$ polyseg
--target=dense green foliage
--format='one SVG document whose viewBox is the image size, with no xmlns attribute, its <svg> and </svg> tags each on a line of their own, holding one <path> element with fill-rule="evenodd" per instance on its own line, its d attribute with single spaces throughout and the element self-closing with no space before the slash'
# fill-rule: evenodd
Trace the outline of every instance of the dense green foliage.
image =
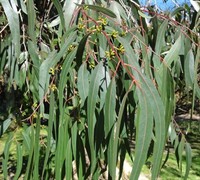
<svg viewBox="0 0 200 180">
<path fill-rule="evenodd" d="M 16 130 L 21 129 L 22 140 L 15 139 L 17 162 L 15 172 L 15 179 L 23 175 L 25 179 L 71 179 L 74 175 L 81 179 L 97 179 L 101 178 L 110 179 L 116 179 L 116 167 L 119 166 L 119 176 L 122 176 L 124 157 L 128 153 L 133 162 L 133 169 L 130 175 L 130 179 L 138 179 L 142 168 L 148 158 L 150 158 L 151 178 L 155 179 L 159 176 L 165 144 L 168 140 L 177 152 L 176 156 L 179 169 L 182 171 L 182 155 L 184 150 L 186 154 L 186 169 L 182 174 L 183 178 L 187 179 L 191 163 L 191 148 L 185 137 L 184 133 L 180 130 L 174 120 L 176 104 L 176 92 L 183 93 L 188 92 L 189 99 L 192 101 L 191 116 L 193 112 L 195 100 L 200 97 L 200 90 L 198 84 L 198 66 L 200 54 L 198 33 L 199 29 L 199 14 L 186 5 L 178 8 L 169 13 L 158 12 L 151 7 L 141 9 L 136 1 L 113 1 L 109 3 L 99 0 L 95 3 L 91 0 L 85 0 L 84 4 L 77 0 L 28 1 L 0 0 L 0 38 L 0 73 L 1 77 L 0 86 L 1 95 L 0 117 L 1 123 L 0 136 L 9 130 L 10 134 L 4 149 L 2 166 L 5 179 L 8 175 L 8 163 L 11 144 Z M 135 143 L 133 150 L 130 145 L 132 139 Z"/>
</svg>

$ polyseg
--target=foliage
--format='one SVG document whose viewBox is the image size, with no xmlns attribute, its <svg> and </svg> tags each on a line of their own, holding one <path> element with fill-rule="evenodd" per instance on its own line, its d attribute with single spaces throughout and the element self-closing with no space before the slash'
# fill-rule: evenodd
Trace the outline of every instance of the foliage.
<svg viewBox="0 0 200 180">
<path fill-rule="evenodd" d="M 23 139 L 16 144 L 17 158 L 17 166 L 15 174 L 15 179 L 23 175 L 25 179 L 51 178 L 60 179 L 70 179 L 75 175 L 82 179 L 116 178 L 116 168 L 119 160 L 120 167 L 122 167 L 126 152 L 128 153 L 133 161 L 133 169 L 129 179 L 137 179 L 146 160 L 151 156 L 151 178 L 156 179 L 160 172 L 166 140 L 170 141 L 177 152 L 176 157 L 181 172 L 182 166 L 182 156 L 184 149 L 186 154 L 186 171 L 181 173 L 186 180 L 191 164 L 191 149 L 183 133 L 177 128 L 173 118 L 176 105 L 175 91 L 192 91 L 193 110 L 196 97 L 200 98 L 200 92 L 197 82 L 197 75 L 199 55 L 199 41 L 198 36 L 199 14 L 186 5 L 167 14 L 155 11 L 150 7 L 141 10 L 137 1 L 112 1 L 108 3 L 102 0 L 94 4 L 92 0 L 86 0 L 84 4 L 79 1 L 66 0 L 61 2 L 57 0 L 48 1 L 14 1 L 0 0 L 1 26 L 0 34 L 1 38 L 0 50 L 1 96 L 3 103 L 1 107 L 1 136 L 12 124 L 23 127 L 22 135 Z M 14 133 L 11 133 L 4 149 L 2 165 L 5 179 L 8 177 L 7 166 L 12 139 Z M 129 139 L 135 139 L 134 158 L 129 143 Z M 46 129 L 46 137 L 41 137 L 41 129 Z M 26 163 L 26 170 L 22 173 L 22 163 Z M 122 176 L 122 168 L 119 168 L 120 176 Z"/>
</svg>

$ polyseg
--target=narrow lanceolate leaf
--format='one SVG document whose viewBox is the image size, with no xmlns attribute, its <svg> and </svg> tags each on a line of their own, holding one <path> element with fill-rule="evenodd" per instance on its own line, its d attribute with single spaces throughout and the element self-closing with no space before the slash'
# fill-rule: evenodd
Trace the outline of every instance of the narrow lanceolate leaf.
<svg viewBox="0 0 200 180">
<path fill-rule="evenodd" d="M 37 142 L 40 142 L 40 118 L 37 118 L 36 122 L 35 137 L 35 143 L 36 141 L 34 148 L 33 164 L 34 169 L 33 170 L 33 179 L 38 179 L 39 177 L 39 167 L 40 151 L 40 143 Z"/>
<path fill-rule="evenodd" d="M 66 53 L 68 46 L 74 41 L 76 34 L 76 32 L 73 32 L 67 39 L 65 44 L 62 47 L 58 53 L 56 53 L 56 51 L 51 52 L 47 58 L 48 59 L 44 60 L 40 67 L 39 74 L 39 93 L 40 101 L 42 101 L 49 86 L 49 82 L 50 76 L 49 72 L 50 68 L 54 68 L 54 67 L 58 62 Z M 66 71 L 67 70 L 63 70 L 66 68 L 65 65 L 69 63 L 69 62 L 65 62 L 63 65 L 64 66 L 63 68 L 62 73 Z M 43 113 L 44 109 L 43 105 L 40 106 L 41 113 Z M 69 59 L 67 58 L 71 56 L 67 56 L 66 59 Z M 73 59 L 70 61 L 71 63 Z M 64 84 L 63 85 L 64 87 Z"/>
<path fill-rule="evenodd" d="M 72 169 L 73 163 L 72 159 L 73 155 L 72 154 L 71 143 L 71 139 L 69 139 L 69 142 L 68 140 L 65 156 L 66 154 L 65 160 L 66 158 L 65 162 L 66 174 L 66 179 L 72 179 Z"/>
<path fill-rule="evenodd" d="M 10 5 L 10 1 L 6 0 L 2 0 L 0 1 L 2 5 L 8 21 L 9 26 L 11 31 L 12 43 L 14 44 L 15 50 L 15 57 L 18 58 L 20 53 L 20 25 L 19 16 L 17 10 L 16 4 L 13 0 L 11 4 Z"/>
<path fill-rule="evenodd" d="M 138 14 L 142 17 L 147 19 L 151 19 L 153 17 L 146 15 L 148 14 L 143 13 L 142 11 L 138 10 Z"/>
<path fill-rule="evenodd" d="M 105 136 L 106 138 L 112 128 L 115 121 L 115 115 L 116 117 L 115 113 L 116 99 L 115 100 L 116 94 L 116 85 L 114 77 L 110 84 L 108 88 L 108 90 L 106 94 L 105 107 L 105 121 L 104 126 L 105 132 Z"/>
<path fill-rule="evenodd" d="M 66 29 L 67 31 L 70 26 L 71 22 L 71 20 L 72 20 L 74 16 L 74 12 L 77 6 L 76 7 L 76 3 L 78 3 L 81 1 L 79 0 L 68 0 L 66 1 L 65 2 L 63 7 L 63 11 L 64 17 L 68 17 L 63 19 L 65 20 L 65 23 Z"/>
<path fill-rule="evenodd" d="M 14 180 L 18 180 L 19 177 L 22 169 L 22 161 L 23 153 L 22 155 L 23 151 L 22 146 L 19 144 L 17 144 L 17 170 L 15 175 Z"/>
<path fill-rule="evenodd" d="M 135 155 L 137 159 L 135 159 L 133 167 L 134 167 L 131 174 L 131 179 L 137 179 L 141 170 L 142 166 L 145 162 L 148 149 L 152 135 L 153 119 L 155 122 L 155 138 L 156 140 L 153 152 L 153 162 L 152 177 L 156 178 L 159 172 L 160 167 L 162 158 L 162 155 L 165 143 L 165 135 L 166 137 L 165 128 L 165 121 L 163 117 L 165 114 L 164 106 L 157 90 L 151 80 L 143 74 L 142 74 L 136 57 L 132 50 L 131 46 L 129 44 L 125 39 L 118 37 L 119 40 L 125 48 L 126 52 L 125 52 L 127 59 L 125 59 L 131 70 L 132 74 L 137 81 L 136 88 L 136 94 L 138 98 L 138 105 L 137 120 L 136 133 L 137 131 L 136 138 L 136 153 Z"/>
<path fill-rule="evenodd" d="M 192 159 L 192 152 L 190 144 L 186 142 L 185 146 L 186 156 L 186 169 L 185 173 L 184 180 L 187 180 L 189 173 L 190 167 L 191 169 Z"/>
<path fill-rule="evenodd" d="M 182 159 L 183 155 L 184 146 L 185 142 L 184 137 L 182 137 L 179 143 L 178 148 L 178 163 L 181 174 L 182 174 L 182 161 L 183 157 Z"/>
<path fill-rule="evenodd" d="M 36 33 L 35 29 L 36 21 L 36 15 L 34 7 L 34 3 L 33 0 L 29 0 L 27 3 L 27 10 L 28 14 L 27 12 L 28 18 L 28 34 L 30 38 L 34 45 L 34 47 L 35 49 L 37 44 L 36 39 Z"/>
<path fill-rule="evenodd" d="M 185 71 L 184 75 L 185 75 L 186 86 L 192 88 L 194 83 L 195 74 L 193 73 L 195 72 L 194 57 L 192 50 L 193 49 L 190 49 L 186 56 L 184 63 L 184 73 Z"/>
<path fill-rule="evenodd" d="M 178 57 L 180 50 L 184 43 L 183 38 L 184 37 L 180 35 L 178 39 L 177 39 L 175 43 L 171 48 L 167 54 L 164 59 L 164 63 L 169 67 L 171 64 L 171 63 L 176 61 Z M 162 65 L 160 67 L 161 69 L 160 70 L 162 71 Z"/>
<path fill-rule="evenodd" d="M 83 63 L 80 68 L 78 72 L 78 77 L 77 84 L 78 90 L 81 100 L 81 102 L 82 106 L 83 106 L 86 99 L 88 95 L 89 87 L 89 82 L 88 78 L 89 76 L 89 72 L 88 72 L 86 63 Z"/>
<path fill-rule="evenodd" d="M 94 137 L 95 134 L 94 131 L 96 121 L 95 112 L 96 105 L 98 97 L 98 93 L 101 80 L 104 76 L 103 75 L 103 64 L 101 61 L 96 67 L 92 73 L 91 76 L 91 81 L 89 87 L 88 97 L 87 104 L 87 114 L 88 132 L 89 141 L 91 153 L 91 171 L 94 171 L 95 166 L 96 162 L 95 154 Z"/>
<path fill-rule="evenodd" d="M 113 144 L 115 139 L 114 140 L 115 128 L 113 128 L 113 126 L 115 122 L 116 117 L 115 113 L 116 99 L 115 100 L 116 94 L 116 85 L 114 77 L 110 84 L 108 88 L 108 90 L 106 94 L 105 109 L 105 119 L 104 123 L 105 137 L 106 137 L 110 134 L 109 140 L 108 151 L 108 171 L 113 180 L 114 179 L 115 179 L 116 172 L 115 174 L 116 168 L 116 162 L 113 161 L 117 159 L 117 157 L 113 157 L 114 154 L 113 153 L 114 148 Z M 116 138 L 117 143 L 118 142 L 118 138 Z M 112 129 L 112 133 L 111 131 Z"/>
<path fill-rule="evenodd" d="M 109 175 L 113 178 L 111 179 L 115 179 L 116 173 L 116 168 L 118 156 L 118 149 L 119 139 L 121 124 L 122 119 L 126 102 L 126 101 L 129 91 L 124 95 L 121 105 L 120 103 L 120 107 L 118 115 L 117 121 L 114 125 L 112 129 L 112 132 L 111 137 L 109 142 L 108 153 L 108 159 Z"/>
<path fill-rule="evenodd" d="M 200 54 L 200 50 L 198 47 L 197 54 L 195 60 L 195 73 L 196 71 L 195 76 L 195 81 L 194 79 L 195 83 L 193 89 L 193 91 L 196 93 L 193 93 L 193 97 L 194 96 L 196 95 L 199 99 L 200 97 L 200 91 L 199 84 L 197 80 L 198 79 L 198 75 L 197 72 L 199 71 L 197 71 L 199 64 Z"/>
<path fill-rule="evenodd" d="M 53 69 L 55 62 L 56 51 L 52 51 L 54 52 L 51 52 L 46 60 L 44 61 L 43 62 L 40 67 L 39 74 L 39 97 L 41 102 L 43 102 L 43 98 L 45 97 L 45 93 L 46 93 L 49 86 L 49 81 L 51 74 L 50 76 L 49 70 L 52 66 Z M 45 113 L 44 112 L 44 107 L 42 104 L 40 107 L 41 114 Z"/>
<path fill-rule="evenodd" d="M 160 92 L 161 96 L 165 109 L 165 115 L 166 129 L 166 133 L 167 133 L 169 126 L 169 125 L 171 121 L 172 114 L 174 113 L 174 105 L 175 101 L 174 92 L 174 81 L 170 72 L 169 68 L 163 65 L 162 83 L 163 84 L 158 84 L 159 87 L 157 88 L 160 88 Z"/>
<path fill-rule="evenodd" d="M 156 54 L 154 56 L 154 61 L 153 61 L 155 68 L 159 68 L 160 62 L 160 56 L 162 48 L 165 46 L 165 33 L 167 29 L 168 21 L 169 20 L 165 20 L 162 24 L 158 30 L 158 32 L 155 44 L 155 50 Z"/>
<path fill-rule="evenodd" d="M 61 22 L 63 30 L 66 31 L 65 26 L 65 20 L 63 12 L 62 7 L 59 1 L 57 0 L 52 0 L 52 1 L 54 4 L 57 10 L 60 17 Z"/>
<path fill-rule="evenodd" d="M 30 151 L 29 149 L 28 154 L 29 158 L 28 156 L 28 162 L 26 172 L 24 180 L 25 179 L 30 179 L 31 174 L 32 176 L 33 161 L 34 148 L 35 142 L 34 130 L 33 126 L 30 126 L 30 131 L 31 131 L 29 135 L 30 139 Z"/>
<path fill-rule="evenodd" d="M 47 128 L 48 132 L 47 132 L 48 134 L 47 139 L 46 150 L 44 162 L 42 174 L 42 178 L 43 180 L 43 176 L 45 172 L 46 168 L 50 153 L 51 149 L 52 133 L 53 128 L 53 124 L 55 117 L 55 97 L 53 92 L 51 92 L 50 97 L 50 110 L 48 122 L 48 130 Z"/>
<path fill-rule="evenodd" d="M 103 76 L 101 81 L 100 94 L 100 109 L 99 107 L 100 111 L 104 106 L 106 97 L 107 90 L 111 80 L 110 77 L 110 75 L 107 69 L 108 69 L 108 65 L 105 63 L 104 62 Z"/>
<path fill-rule="evenodd" d="M 58 87 L 59 103 L 59 110 L 62 111 L 63 107 L 63 92 L 66 85 L 67 80 L 67 76 L 71 67 L 71 64 L 74 59 L 76 54 L 76 50 L 74 50 L 74 51 L 67 55 L 67 57 L 66 57 L 62 67 L 62 71 L 60 77 L 60 79 Z"/>
<path fill-rule="evenodd" d="M 76 4 L 79 6 L 83 6 L 84 7 L 85 6 L 89 8 L 90 9 L 100 12 L 113 18 L 117 18 L 116 17 L 115 13 L 108 9 L 101 6 L 94 5 L 84 4 L 85 5 Z"/>
<path fill-rule="evenodd" d="M 139 102 L 138 112 L 136 118 L 136 142 L 135 153 L 135 157 L 134 161 L 131 175 L 131 179 L 138 179 L 141 169 L 145 162 L 147 156 L 148 148 L 149 147 L 152 136 L 153 120 L 153 110 L 150 109 L 151 105 L 147 96 L 146 92 L 144 92 L 138 88 L 137 93 L 139 101 L 138 104 Z"/>
<path fill-rule="evenodd" d="M 8 163 L 10 151 L 10 147 L 12 143 L 13 133 L 10 133 L 10 134 L 7 140 L 4 148 L 3 157 L 4 157 L 2 163 L 3 167 L 2 165 L 3 169 L 3 175 L 4 179 L 7 179 L 8 173 Z"/>
<path fill-rule="evenodd" d="M 170 13 L 171 18 L 172 18 L 176 15 L 180 13 L 180 12 L 186 10 L 182 7 L 179 7 L 177 8 L 173 11 Z"/>
<path fill-rule="evenodd" d="M 183 41 L 183 37 L 181 34 L 179 37 L 171 48 L 167 53 L 167 54 L 164 59 L 162 63 L 162 64 L 160 64 L 158 69 L 158 73 L 156 73 L 156 82 L 157 80 L 158 84 L 161 84 L 161 80 L 160 76 L 161 78 L 163 71 L 163 63 L 165 67 L 166 65 L 169 69 L 173 61 L 175 64 L 176 62 L 177 61 L 180 54 L 180 50 L 184 43 Z"/>
<path fill-rule="evenodd" d="M 90 33 L 86 35 L 85 35 L 81 40 L 78 47 L 76 55 L 76 60 L 75 60 L 77 64 L 78 67 L 81 66 L 82 62 L 82 58 L 86 43 L 88 38 L 90 34 Z"/>
</svg>

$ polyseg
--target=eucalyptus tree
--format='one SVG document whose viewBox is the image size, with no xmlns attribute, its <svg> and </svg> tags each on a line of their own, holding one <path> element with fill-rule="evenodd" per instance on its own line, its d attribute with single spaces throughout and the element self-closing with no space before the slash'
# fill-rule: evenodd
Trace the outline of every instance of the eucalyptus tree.
<svg viewBox="0 0 200 180">
<path fill-rule="evenodd" d="M 16 130 L 10 133 L 3 154 L 3 168 L 4 178 L 8 176 L 8 164 L 11 145 L 16 143 L 16 161 L 15 178 L 36 179 L 40 178 L 71 179 L 76 177 L 80 179 L 97 179 L 101 178 L 116 179 L 116 168 L 119 167 L 119 179 L 123 174 L 123 164 L 127 153 L 133 162 L 130 179 L 138 179 L 142 168 L 148 158 L 151 162 L 151 178 L 156 180 L 163 164 L 162 158 L 165 151 L 165 145 L 168 140 L 177 152 L 178 165 L 181 171 L 182 163 L 182 156 L 184 149 L 186 153 L 186 170 L 182 173 L 184 178 L 187 179 L 191 163 L 191 148 L 184 135 L 174 124 L 174 115 L 176 104 L 175 91 L 184 87 L 192 92 L 193 105 L 200 92 L 197 83 L 197 72 L 199 56 L 198 18 L 200 14 L 190 10 L 192 9 L 186 5 L 178 8 L 168 14 L 156 11 L 151 7 L 141 8 L 138 1 L 107 1 L 99 0 L 95 2 L 91 0 L 41 1 L 14 1 L 0 0 L 1 26 L 0 62 L 1 86 L 5 95 L 14 94 L 13 102 L 9 104 L 9 97 L 5 104 L 8 109 L 4 109 L 1 122 L 1 136 L 13 122 L 18 122 L 22 130 L 21 140 L 14 138 Z M 134 144 L 134 148 L 130 145 Z"/>
</svg>

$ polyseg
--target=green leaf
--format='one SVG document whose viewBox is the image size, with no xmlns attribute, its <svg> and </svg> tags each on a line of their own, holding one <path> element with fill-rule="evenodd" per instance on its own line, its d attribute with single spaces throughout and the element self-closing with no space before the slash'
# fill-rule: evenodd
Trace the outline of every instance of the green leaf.
<svg viewBox="0 0 200 180">
<path fill-rule="evenodd" d="M 16 173 L 14 179 L 14 180 L 18 180 L 19 177 L 21 173 L 22 167 L 23 153 L 22 155 L 23 150 L 21 145 L 19 144 L 17 144 L 17 166 L 16 170 L 17 168 Z"/>
<path fill-rule="evenodd" d="M 77 122 L 75 122 L 71 128 L 71 135 L 72 149 L 73 156 L 76 157 L 77 153 L 77 133 L 78 127 L 77 126 Z"/>
<path fill-rule="evenodd" d="M 139 101 L 138 111 L 136 117 L 136 142 L 135 153 L 135 157 L 131 174 L 131 179 L 137 179 L 139 176 L 142 167 L 145 162 L 148 150 L 149 145 L 150 145 L 152 129 L 153 127 L 153 111 L 148 107 L 152 107 L 152 106 L 149 101 L 146 93 L 139 89 L 137 89 L 137 94 Z"/>
<path fill-rule="evenodd" d="M 156 178 L 159 172 L 161 164 L 163 149 L 164 149 L 166 133 L 165 132 L 165 121 L 163 121 L 163 117 L 165 113 L 163 104 L 158 92 L 153 83 L 149 78 L 142 74 L 138 64 L 134 53 L 129 43 L 125 39 L 118 37 L 119 40 L 122 44 L 126 50 L 125 54 L 127 58 L 126 63 L 129 65 L 132 75 L 137 83 L 136 86 L 136 94 L 138 98 L 138 110 L 136 115 L 137 119 L 136 132 L 137 132 L 136 137 L 136 154 L 135 152 L 136 159 L 134 160 L 133 169 L 131 175 L 131 179 L 137 179 L 140 173 L 142 166 L 145 162 L 148 149 L 152 137 L 153 119 L 155 123 L 155 135 L 156 141 L 154 147 L 153 154 L 153 158 L 152 179 Z"/>
<path fill-rule="evenodd" d="M 190 144 L 186 142 L 185 146 L 186 156 L 186 169 L 185 173 L 184 180 L 187 180 L 188 179 L 189 171 L 191 167 L 192 163 L 192 152 Z"/>
<path fill-rule="evenodd" d="M 193 49 L 190 49 L 185 58 L 184 65 L 184 71 L 186 86 L 189 88 L 193 88 L 195 75 L 194 72 L 195 69 L 194 64 L 194 56 L 192 50 Z"/>
<path fill-rule="evenodd" d="M 5 145 L 4 149 L 3 156 L 4 157 L 2 163 L 2 167 L 3 171 L 4 179 L 7 179 L 8 173 L 8 163 L 10 151 L 10 147 L 12 143 L 13 133 L 10 133 Z"/>
<path fill-rule="evenodd" d="M 55 159 L 55 179 L 61 179 L 62 169 L 64 161 L 65 156 L 64 155 L 65 144 L 67 143 L 67 139 L 62 138 L 65 137 L 65 131 L 64 133 L 65 129 L 64 131 L 65 127 L 63 123 L 62 126 L 60 121 L 59 123 L 59 128 L 57 142 L 56 150 Z"/>
<path fill-rule="evenodd" d="M 20 53 L 20 25 L 19 16 L 17 10 L 17 5 L 15 1 L 9 2 L 11 1 L 6 0 L 2 0 L 0 1 L 3 7 L 5 13 L 8 20 L 9 26 L 11 31 L 12 43 L 13 43 L 15 48 L 14 53 L 15 51 L 15 58 L 18 58 Z M 14 62 L 14 59 L 13 60 Z"/>
<path fill-rule="evenodd" d="M 33 168 L 34 166 L 33 173 L 33 179 L 38 179 L 39 177 L 39 168 L 40 152 L 40 143 L 37 142 L 40 142 L 40 128 L 41 128 L 40 124 L 41 126 L 40 121 L 41 123 L 40 118 L 39 116 L 36 120 L 36 125 L 35 132 L 34 136 L 35 134 L 35 142 L 36 142 L 34 146 L 33 162 Z"/>
<path fill-rule="evenodd" d="M 89 90 L 87 102 L 87 115 L 88 131 L 89 143 L 91 151 L 91 170 L 93 173 L 96 163 L 96 159 L 94 141 L 95 132 L 94 130 L 96 121 L 95 112 L 96 105 L 98 97 L 98 94 L 100 83 L 104 76 L 103 71 L 103 64 L 101 61 L 95 68 L 92 73 L 91 76 L 91 81 L 89 86 Z"/>
<path fill-rule="evenodd" d="M 52 133 L 53 127 L 53 123 L 55 119 L 55 96 L 53 92 L 51 92 L 50 97 L 50 108 L 49 115 L 48 124 L 47 135 L 48 133 L 47 139 L 46 150 L 44 162 L 43 165 L 44 163 L 42 174 L 42 180 L 43 178 L 47 164 L 48 162 L 51 149 Z"/>
<path fill-rule="evenodd" d="M 87 7 L 92 10 L 94 10 L 100 12 L 113 18 L 117 18 L 116 17 L 115 13 L 108 9 L 101 6 L 93 5 L 86 4 L 82 5 L 81 4 L 77 4 L 78 6 Z"/>
<path fill-rule="evenodd" d="M 55 51 L 51 52 L 47 58 L 48 59 L 44 60 L 40 67 L 39 76 L 39 97 L 41 102 L 43 102 L 43 97 L 44 99 L 45 93 L 46 93 L 49 86 L 49 82 L 50 76 L 49 72 L 50 68 L 54 68 L 54 67 L 61 59 L 65 54 L 66 56 L 66 51 L 69 45 L 71 45 L 74 40 L 76 37 L 76 32 L 71 33 L 73 34 L 69 34 L 69 36 L 67 39 L 65 44 L 63 45 L 58 53 Z M 68 61 L 63 63 L 63 69 L 61 73 L 61 76 L 63 79 L 62 75 L 66 70 L 66 64 L 67 66 L 69 62 Z M 42 105 L 41 104 L 40 108 L 42 115 L 44 112 L 44 106 Z M 67 55 L 66 59 L 71 58 L 70 56 L 68 57 Z M 71 63 L 73 59 L 71 59 L 70 61 Z M 62 84 L 63 87 L 66 84 Z M 59 93 L 63 93 L 63 90 L 62 92 Z M 75 49 L 74 51 L 76 52 Z M 68 66 L 67 68 L 69 68 Z M 60 86 L 60 83 L 59 84 Z"/>
<path fill-rule="evenodd" d="M 178 148 L 178 165 L 181 173 L 182 175 L 182 156 L 184 148 L 185 141 L 184 143 L 184 137 L 182 137 L 179 143 Z"/>
<path fill-rule="evenodd" d="M 89 79 L 89 73 L 87 69 L 87 64 L 85 63 L 83 63 L 80 68 L 78 72 L 78 77 L 77 84 L 78 90 L 81 100 L 81 106 L 83 106 L 86 99 L 88 95 L 89 87 L 89 82 L 88 77 Z"/>
<path fill-rule="evenodd" d="M 165 109 L 165 114 L 166 130 L 166 134 L 167 132 L 169 127 L 170 121 L 171 123 L 172 116 L 174 112 L 175 96 L 174 97 L 175 92 L 174 87 L 174 81 L 169 69 L 163 64 L 163 68 L 162 81 L 161 80 L 162 84 L 160 85 L 159 83 L 159 87 L 161 96 Z"/>
<path fill-rule="evenodd" d="M 62 66 L 62 71 L 60 75 L 60 81 L 58 87 L 59 105 L 59 109 L 61 113 L 63 110 L 63 92 L 66 85 L 67 79 L 68 78 L 66 78 L 70 70 L 71 66 L 72 63 L 74 59 L 76 54 L 76 50 L 73 50 L 75 51 L 69 53 L 65 59 L 65 60 Z"/>
<path fill-rule="evenodd" d="M 52 1 L 54 4 L 57 10 L 60 17 L 62 28 L 63 31 L 66 31 L 65 22 L 65 20 L 63 12 L 62 7 L 59 1 L 57 0 L 52 0 Z"/>
<path fill-rule="evenodd" d="M 37 52 L 37 48 L 34 43 L 33 41 L 28 41 L 28 50 L 30 57 L 33 62 L 34 66 L 33 67 L 35 71 L 35 76 L 36 76 L 35 78 L 39 79 L 39 67 L 41 63 L 40 62 L 39 56 L 38 56 Z"/>
<path fill-rule="evenodd" d="M 65 1 L 65 2 L 63 6 L 63 11 L 65 23 L 66 29 L 67 31 L 68 29 L 71 25 L 71 23 L 70 25 L 71 21 L 74 17 L 74 12 L 76 9 L 76 4 L 74 4 L 79 2 L 79 0 L 69 0 Z M 68 18 L 65 18 L 66 17 Z"/>
<path fill-rule="evenodd" d="M 138 13 L 141 17 L 145 18 L 150 19 L 153 17 L 147 15 L 141 11 L 139 10 L 138 9 Z"/>
<path fill-rule="evenodd" d="M 164 59 L 164 62 L 163 63 L 169 67 L 170 67 L 171 63 L 176 61 L 179 55 L 181 47 L 185 45 L 184 44 L 183 37 L 180 35 L 179 37 L 171 48 L 167 54 Z M 161 68 L 162 70 L 162 66 L 161 64 Z"/>
<path fill-rule="evenodd" d="M 167 28 L 168 24 L 168 20 L 165 20 L 161 25 L 158 30 L 158 32 L 155 44 L 155 53 L 157 54 L 154 54 L 154 62 L 153 60 L 155 68 L 158 68 L 159 67 L 161 63 L 160 58 L 161 51 L 162 49 L 165 45 L 165 35 Z"/>
<path fill-rule="evenodd" d="M 28 161 L 25 177 L 25 179 L 30 179 L 31 175 L 32 177 L 33 169 L 33 161 L 32 163 L 33 159 L 34 148 L 35 142 L 34 130 L 33 126 L 30 126 L 30 132 L 29 137 L 30 141 L 29 145 L 30 143 L 30 150 L 28 152 Z"/>
<path fill-rule="evenodd" d="M 65 162 L 66 170 L 66 179 L 72 179 L 72 168 L 73 164 L 72 161 L 73 163 L 72 156 L 71 142 L 72 143 L 70 138 L 67 145 L 66 154 L 66 158 L 65 156 L 66 160 Z"/>
<path fill-rule="evenodd" d="M 115 13 L 117 22 L 120 24 L 122 23 L 122 19 L 124 20 L 128 20 L 129 17 L 127 17 L 127 14 L 124 9 L 121 5 L 121 4 L 116 1 L 110 1 L 110 4 L 109 9 L 113 11 L 111 12 L 114 12 Z M 116 28 L 118 27 L 113 27 Z"/>
<path fill-rule="evenodd" d="M 10 125 L 12 121 L 12 119 L 10 118 L 6 119 L 5 121 L 1 122 L 0 127 L 0 137 L 3 135 Z"/>
<path fill-rule="evenodd" d="M 125 106 L 127 98 L 129 91 L 127 91 L 127 92 L 124 96 L 120 105 L 120 107 L 117 120 L 112 129 L 111 137 L 110 137 L 108 149 L 108 168 L 110 175 L 113 178 L 111 179 L 115 179 L 116 173 L 116 168 L 118 157 L 118 149 L 119 139 L 121 124 L 123 116 Z M 113 81 L 114 84 L 113 79 L 111 83 L 111 85 Z M 112 84 L 111 86 L 113 86 Z"/>
<path fill-rule="evenodd" d="M 27 149 L 28 152 L 30 152 L 31 146 L 31 140 L 28 133 L 24 131 L 22 133 L 23 139 L 23 143 Z"/>
<path fill-rule="evenodd" d="M 27 25 L 28 30 L 28 34 L 30 38 L 33 43 L 34 48 L 35 50 L 37 45 L 36 36 L 35 26 L 36 24 L 36 15 L 34 7 L 34 3 L 33 0 L 29 0 L 27 3 L 27 10 L 28 14 L 27 12 L 28 18 L 28 27 Z"/>
<path fill-rule="evenodd" d="M 176 15 L 182 11 L 186 10 L 182 7 L 179 7 L 177 8 L 173 11 L 170 13 L 171 18 Z"/>
<path fill-rule="evenodd" d="M 105 102 L 106 97 L 107 89 L 110 83 L 111 79 L 110 80 L 110 75 L 107 69 L 108 67 L 108 65 L 104 63 L 103 67 L 104 65 L 103 74 L 104 74 L 103 77 L 100 89 L 100 111 L 103 107 Z"/>
<path fill-rule="evenodd" d="M 46 93 L 49 87 L 49 82 L 50 76 L 51 76 L 49 72 L 50 68 L 54 68 L 54 66 L 56 63 L 56 55 L 57 55 L 56 51 L 54 51 L 50 53 L 49 54 L 46 60 L 44 61 L 43 62 L 40 67 L 39 74 L 39 97 L 41 102 L 43 102 L 44 96 L 45 98 L 45 93 Z M 44 112 L 44 107 L 42 104 L 40 107 L 41 114 L 45 113 Z"/>
<path fill-rule="evenodd" d="M 115 79 L 113 78 L 109 86 L 106 94 L 105 107 L 104 106 L 105 114 L 105 120 L 104 125 L 105 133 L 105 137 L 107 137 L 107 136 L 111 130 L 115 122 L 116 116 L 115 108 L 116 106 L 116 98 L 115 100 L 116 94 L 116 86 Z"/>
<path fill-rule="evenodd" d="M 81 39 L 81 40 L 78 47 L 76 55 L 76 59 L 75 62 L 76 62 L 78 67 L 81 66 L 82 62 L 82 58 L 84 51 L 86 43 L 88 38 L 91 33 L 90 33 L 86 35 Z"/>
</svg>

